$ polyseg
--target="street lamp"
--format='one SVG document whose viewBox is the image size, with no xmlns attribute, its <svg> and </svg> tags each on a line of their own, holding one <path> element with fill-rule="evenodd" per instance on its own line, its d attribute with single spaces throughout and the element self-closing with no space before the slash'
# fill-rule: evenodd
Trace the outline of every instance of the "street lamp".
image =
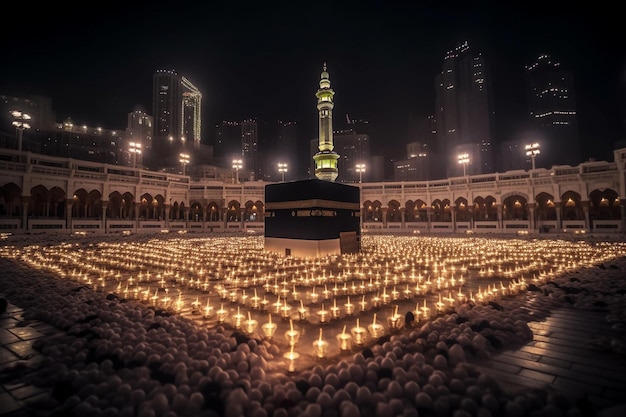
<svg viewBox="0 0 626 417">
<path fill-rule="evenodd" d="M 361 163 L 357 164 L 356 165 L 356 172 L 360 173 L 359 174 L 359 183 L 362 183 L 362 176 L 365 171 L 366 171 L 366 167 L 365 164 Z"/>
<path fill-rule="evenodd" d="M 281 175 L 281 181 L 284 182 L 285 178 L 285 174 L 288 170 L 288 164 L 286 163 L 278 163 L 278 170 Z"/>
<path fill-rule="evenodd" d="M 30 124 L 27 122 L 32 119 L 30 115 L 18 110 L 14 110 L 10 112 L 14 120 L 11 124 L 16 127 L 18 138 L 18 150 L 22 152 L 22 137 L 24 129 L 30 129 Z"/>
<path fill-rule="evenodd" d="M 239 179 L 238 174 L 239 170 L 242 169 L 243 165 L 242 160 L 240 159 L 236 159 L 232 161 L 232 167 L 235 171 L 235 183 L 239 183 Z"/>
<path fill-rule="evenodd" d="M 466 167 L 470 160 L 469 155 L 468 153 L 458 154 L 458 163 L 462 165 L 463 167 L 463 175 L 465 178 L 466 174 Z"/>
<path fill-rule="evenodd" d="M 185 175 L 185 171 L 186 163 L 187 165 L 190 161 L 190 157 L 189 154 L 184 153 L 180 153 L 182 154 L 179 154 L 179 161 L 182 165 L 182 175 Z"/>
<path fill-rule="evenodd" d="M 537 143 L 532 143 L 534 144 L 529 144 L 525 146 L 526 154 L 526 156 L 530 156 L 532 165 L 532 169 L 534 172 L 535 168 L 535 160 L 536 156 L 540 154 L 540 145 Z"/>
<path fill-rule="evenodd" d="M 142 153 L 142 144 L 138 142 L 129 142 L 129 152 L 131 153 L 132 161 L 132 167 L 136 169 L 136 163 L 137 155 Z"/>
</svg>

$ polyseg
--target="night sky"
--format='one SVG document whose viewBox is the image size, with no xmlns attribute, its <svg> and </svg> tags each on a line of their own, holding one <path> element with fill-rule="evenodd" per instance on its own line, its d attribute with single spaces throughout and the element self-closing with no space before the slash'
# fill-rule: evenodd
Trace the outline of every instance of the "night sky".
<svg viewBox="0 0 626 417">
<path fill-rule="evenodd" d="M 317 137 L 316 91 L 323 61 L 327 62 L 335 98 L 334 120 L 345 119 L 345 115 L 368 119 L 377 132 L 387 132 L 371 138 L 373 151 L 401 158 L 404 154 L 409 116 L 424 117 L 434 113 L 435 76 L 441 69 L 445 53 L 466 39 L 473 50 L 482 52 L 492 71 L 496 111 L 496 142 L 512 139 L 527 115 L 523 83 L 524 66 L 533 63 L 540 54 L 546 53 L 574 72 L 579 118 L 585 157 L 612 158 L 613 142 L 624 138 L 626 66 L 621 14 L 609 8 L 596 10 L 563 2 L 561 7 L 529 2 L 458 2 L 344 1 L 166 2 L 158 1 L 119 3 L 81 3 L 52 3 L 24 10 L 19 19 L 7 16 L 1 28 L 3 38 L 15 41 L 2 43 L 3 62 L 0 68 L 0 93 L 19 96 L 32 94 L 50 97 L 59 122 L 69 117 L 76 123 L 123 130 L 128 113 L 138 104 L 151 114 L 152 76 L 156 69 L 173 69 L 190 79 L 203 93 L 203 140 L 210 141 L 211 127 L 219 121 L 249 118 L 297 120 L 301 142 Z"/>
</svg>

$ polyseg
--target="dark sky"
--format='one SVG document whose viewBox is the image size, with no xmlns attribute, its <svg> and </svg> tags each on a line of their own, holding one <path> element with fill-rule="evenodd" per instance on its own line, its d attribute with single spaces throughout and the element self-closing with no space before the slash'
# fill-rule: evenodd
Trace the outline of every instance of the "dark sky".
<svg viewBox="0 0 626 417">
<path fill-rule="evenodd" d="M 24 10 L 19 17 L 0 25 L 3 41 L 0 71 L 0 94 L 22 95 L 33 94 L 51 97 L 59 122 L 70 116 L 76 123 L 119 129 L 125 128 L 127 113 L 140 104 L 151 114 L 152 75 L 156 69 L 173 69 L 190 79 L 203 93 L 204 137 L 217 121 L 255 117 L 298 121 L 303 142 L 317 136 L 316 90 L 323 61 L 327 61 L 335 98 L 335 120 L 346 116 L 368 119 L 381 134 L 371 138 L 374 151 L 402 157 L 410 115 L 421 117 L 434 113 L 434 81 L 447 52 L 466 39 L 473 50 L 481 52 L 491 68 L 496 106 L 497 142 L 513 138 L 526 114 L 523 80 L 524 66 L 533 62 L 540 54 L 546 53 L 574 72 L 581 134 L 584 144 L 600 144 L 600 148 L 586 147 L 586 156 L 604 159 L 616 140 L 624 139 L 625 56 L 623 18 L 612 8 L 573 6 L 574 2 L 543 3 L 521 2 L 315 1 L 245 1 L 165 2 L 158 0 L 147 2 L 50 3 Z"/>
</svg>

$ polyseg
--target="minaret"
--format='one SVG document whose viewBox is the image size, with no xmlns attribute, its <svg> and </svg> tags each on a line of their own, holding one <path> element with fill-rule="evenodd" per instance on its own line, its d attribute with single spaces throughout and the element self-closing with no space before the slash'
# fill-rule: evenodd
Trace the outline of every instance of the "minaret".
<svg viewBox="0 0 626 417">
<path fill-rule="evenodd" d="M 337 162 L 340 156 L 334 151 L 332 123 L 332 112 L 334 105 L 333 100 L 334 92 L 331 88 L 329 77 L 327 70 L 326 63 L 324 63 L 318 90 L 315 94 L 318 100 L 317 107 L 319 114 L 319 142 L 318 147 L 319 151 L 313 157 L 315 164 L 315 174 L 318 179 L 330 181 L 335 181 L 338 175 Z"/>
</svg>

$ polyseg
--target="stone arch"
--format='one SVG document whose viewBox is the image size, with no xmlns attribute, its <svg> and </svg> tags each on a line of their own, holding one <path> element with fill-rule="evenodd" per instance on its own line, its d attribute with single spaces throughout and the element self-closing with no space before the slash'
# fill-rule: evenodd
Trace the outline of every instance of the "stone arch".
<svg viewBox="0 0 626 417">
<path fill-rule="evenodd" d="M 108 207 L 107 205 L 106 215 L 108 219 L 117 219 L 122 218 L 121 213 L 121 206 L 122 196 L 119 191 L 114 191 L 109 194 L 108 199 Z"/>
<path fill-rule="evenodd" d="M 561 212 L 563 220 L 585 220 L 584 212 L 582 206 L 581 196 L 579 193 L 570 190 L 565 192 L 561 197 Z"/>
<path fill-rule="evenodd" d="M 557 218 L 556 210 L 556 206 L 553 195 L 545 192 L 540 192 L 535 198 L 536 205 L 535 212 L 536 219 L 539 221 L 555 221 Z"/>
<path fill-rule="evenodd" d="M 417 212 L 418 220 L 423 222 L 427 222 L 428 220 L 428 206 L 425 201 L 424 201 L 420 199 L 416 200 L 415 205 Z"/>
<path fill-rule="evenodd" d="M 30 189 L 29 213 L 29 217 L 42 217 L 46 216 L 46 207 L 48 199 L 48 192 L 47 188 L 42 185 L 38 185 Z"/>
<path fill-rule="evenodd" d="M 180 212 L 179 204 L 176 200 L 170 207 L 170 211 L 169 220 L 174 221 L 179 220 L 179 210 Z"/>
<path fill-rule="evenodd" d="M 0 186 L 0 216 L 15 217 L 20 217 L 22 210 L 22 201 L 21 197 L 22 189 L 16 184 L 12 182 Z"/>
<path fill-rule="evenodd" d="M 405 221 L 408 222 L 415 222 L 417 217 L 416 209 L 416 205 L 414 201 L 410 200 L 408 200 L 405 204 Z"/>
<path fill-rule="evenodd" d="M 382 222 L 382 203 L 378 200 L 372 201 L 366 200 L 363 205 L 364 216 L 363 221 L 366 222 Z"/>
<path fill-rule="evenodd" d="M 144 193 L 139 200 L 139 219 L 144 220 L 152 219 L 152 210 L 151 210 L 153 199 L 152 195 L 148 193 Z"/>
<path fill-rule="evenodd" d="M 480 196 L 475 198 L 473 203 L 474 207 L 474 219 L 478 221 L 495 221 L 498 219 L 497 214 L 497 209 L 496 200 L 493 196 L 489 195 L 484 198 Z"/>
<path fill-rule="evenodd" d="M 131 192 L 126 192 L 122 195 L 119 191 L 114 191 L 109 194 L 108 198 L 107 217 L 113 219 L 130 219 L 134 218 L 134 196 Z"/>
<path fill-rule="evenodd" d="M 593 220 L 621 220 L 620 200 L 616 191 L 612 189 L 606 189 L 602 190 L 596 189 L 591 192 L 589 197 L 590 203 L 590 218 Z"/>
<path fill-rule="evenodd" d="M 442 200 L 438 199 L 434 199 L 431 205 L 432 213 L 432 220 L 435 222 L 451 222 L 451 214 L 450 199 L 444 199 Z"/>
<path fill-rule="evenodd" d="M 470 221 L 470 213 L 469 208 L 468 201 L 465 197 L 460 197 L 455 200 L 456 214 L 456 221 L 462 222 L 466 222 Z"/>
<path fill-rule="evenodd" d="M 208 204 L 207 209 L 207 217 L 208 221 L 214 222 L 220 220 L 220 207 L 217 202 L 213 201 L 212 201 Z"/>
<path fill-rule="evenodd" d="M 200 202 L 194 201 L 193 201 L 190 206 L 189 215 L 189 220 L 193 222 L 200 222 L 204 221 L 204 216 L 203 218 L 204 211 Z"/>
<path fill-rule="evenodd" d="M 152 202 L 153 217 L 151 217 L 155 220 L 160 220 L 165 219 L 165 198 L 162 194 L 157 194 L 154 198 Z"/>
<path fill-rule="evenodd" d="M 241 221 L 241 219 L 240 202 L 236 200 L 232 200 L 228 203 L 227 210 L 227 221 L 230 222 L 237 222 Z"/>
<path fill-rule="evenodd" d="M 528 214 L 527 199 L 521 194 L 509 194 L 509 196 L 503 199 L 503 208 L 502 206 L 504 220 L 528 220 Z"/>
<path fill-rule="evenodd" d="M 87 192 L 84 188 L 80 188 L 74 192 L 72 198 L 71 217 L 74 219 L 80 219 L 85 218 L 87 214 L 86 212 L 86 208 L 88 196 Z"/>
<path fill-rule="evenodd" d="M 102 215 L 102 205 L 103 203 L 102 198 L 102 194 L 97 190 L 92 190 L 87 194 L 86 207 L 86 217 L 91 218 L 96 218 L 100 219 Z"/>
<path fill-rule="evenodd" d="M 60 219 L 64 219 L 66 210 L 66 192 L 61 187 L 55 186 L 50 189 L 48 193 L 49 198 L 50 216 L 59 218 Z"/>
<path fill-rule="evenodd" d="M 401 222 L 401 218 L 400 203 L 396 200 L 392 200 L 387 203 L 387 222 L 395 223 L 396 222 Z"/>
</svg>

